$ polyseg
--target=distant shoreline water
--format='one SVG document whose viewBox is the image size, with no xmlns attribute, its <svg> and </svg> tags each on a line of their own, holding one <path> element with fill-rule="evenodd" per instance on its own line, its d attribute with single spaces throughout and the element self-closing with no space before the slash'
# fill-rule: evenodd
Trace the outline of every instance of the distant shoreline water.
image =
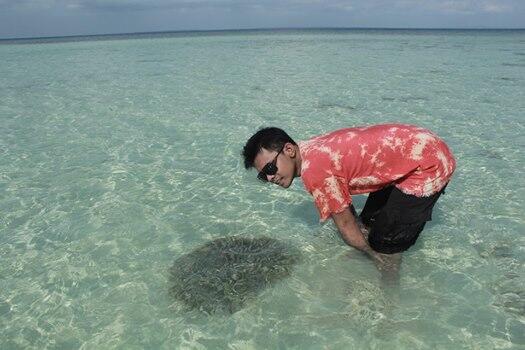
<svg viewBox="0 0 525 350">
<path fill-rule="evenodd" d="M 350 349 L 372 344 L 374 348 L 524 349 L 525 244 L 523 210 L 525 203 L 525 177 L 519 180 L 525 166 L 523 143 L 525 100 L 525 31 L 495 30 L 290 29 L 271 30 L 158 33 L 76 37 L 42 40 L 42 44 L 0 45 L 0 276 L 10 276 L 0 281 L 0 349 L 53 348 L 226 349 L 253 348 Z M 396 122 L 415 124 L 432 130 L 445 140 L 460 164 L 444 196 L 437 203 L 433 217 L 416 243 L 403 257 L 402 276 L 395 289 L 386 287 L 372 263 L 341 240 L 334 224 L 321 225 L 313 199 L 299 180 L 286 190 L 258 184 L 254 172 L 243 169 L 240 153 L 245 142 L 259 127 L 277 125 L 300 141 L 344 127 Z M 171 269 L 186 258 L 185 254 L 224 237 L 248 237 L 278 240 L 301 256 L 288 277 L 253 293 L 246 289 L 253 281 L 241 271 L 227 291 L 240 293 L 244 307 L 236 313 L 207 315 L 175 297 Z M 356 211 L 364 208 L 366 196 L 354 196 Z M 187 290 L 202 276 L 192 271 Z"/>
<path fill-rule="evenodd" d="M 227 34 L 232 35 L 252 35 L 275 33 L 290 34 L 298 32 L 324 33 L 322 32 L 337 33 L 360 32 L 365 33 L 388 34 L 406 33 L 423 34 L 434 33 L 455 34 L 479 32 L 488 33 L 508 33 L 512 32 L 525 33 L 525 28 L 380 28 L 366 27 L 344 28 L 318 27 L 320 28 L 263 28 L 241 29 L 194 30 L 185 30 L 163 31 L 99 34 L 60 36 L 27 37 L 17 38 L 0 38 L 0 45 L 13 44 L 25 44 L 60 43 L 87 41 L 98 41 L 121 40 L 155 38 L 193 37 L 204 36 L 218 36 Z"/>
</svg>

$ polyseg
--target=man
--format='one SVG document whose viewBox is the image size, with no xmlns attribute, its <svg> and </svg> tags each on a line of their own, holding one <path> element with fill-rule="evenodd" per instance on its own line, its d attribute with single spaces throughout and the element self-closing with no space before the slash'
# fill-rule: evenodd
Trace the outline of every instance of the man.
<svg viewBox="0 0 525 350">
<path fill-rule="evenodd" d="M 305 187 L 313 197 L 322 222 L 331 217 L 334 221 L 344 241 L 348 244 L 366 253 L 373 259 L 380 270 L 388 264 L 388 254 L 395 254 L 406 250 L 415 243 L 426 222 L 430 220 L 433 207 L 448 183 L 455 169 L 455 159 L 446 144 L 430 131 L 416 126 L 401 124 L 387 124 L 364 127 L 347 128 L 328 133 L 298 144 L 282 130 L 274 127 L 261 129 L 248 140 L 243 150 L 245 168 L 255 167 L 260 180 L 288 188 L 296 177 L 301 177 Z M 370 193 L 358 221 L 352 206 L 352 195 Z"/>
</svg>

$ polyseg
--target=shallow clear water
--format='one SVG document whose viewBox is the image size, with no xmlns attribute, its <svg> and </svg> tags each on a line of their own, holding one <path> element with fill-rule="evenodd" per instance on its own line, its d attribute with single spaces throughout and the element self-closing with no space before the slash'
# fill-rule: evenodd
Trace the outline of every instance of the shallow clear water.
<svg viewBox="0 0 525 350">
<path fill-rule="evenodd" d="M 524 134 L 525 96 L 525 31 L 309 31 L 224 32 L 211 35 L 167 35 L 111 40 L 18 44 L 4 40 L 0 51 L 0 349 L 72 349 L 124 348 L 341 349 L 525 348 Z M 405 254 L 399 288 L 384 288 L 373 265 L 359 253 L 343 244 L 332 223 L 320 225 L 312 200 L 297 180 L 289 190 L 257 184 L 255 173 L 244 171 L 239 153 L 246 139 L 260 126 L 280 126 L 298 140 L 341 127 L 397 121 L 429 127 L 447 141 L 458 159 L 458 169 L 417 244 Z M 207 315 L 183 310 L 169 295 L 169 268 L 177 258 L 214 238 L 240 234 L 256 237 L 262 235 L 286 241 L 299 249 L 303 258 L 289 277 L 263 291 L 255 301 L 233 315 Z M 355 197 L 358 210 L 363 206 L 366 196 Z"/>
</svg>

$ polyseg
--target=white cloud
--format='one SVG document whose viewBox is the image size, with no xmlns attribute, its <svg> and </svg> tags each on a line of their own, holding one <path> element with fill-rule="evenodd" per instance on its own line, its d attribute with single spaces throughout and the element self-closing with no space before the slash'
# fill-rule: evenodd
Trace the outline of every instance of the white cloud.
<svg viewBox="0 0 525 350">
<path fill-rule="evenodd" d="M 51 8 L 86 8 L 104 10 L 124 10 L 170 8 L 213 8 L 232 9 L 253 8 L 264 9 L 268 11 L 288 8 L 320 11 L 325 10 L 354 11 L 386 11 L 398 9 L 416 11 L 454 13 L 496 13 L 511 12 L 516 5 L 522 0 L 153 0 L 149 1 L 139 0 L 0 0 L 0 8 L 36 9 Z"/>
<path fill-rule="evenodd" d="M 393 7 L 402 8 L 410 10 L 422 10 L 446 13 L 466 14 L 481 13 L 483 12 L 494 13 L 512 12 L 513 6 L 518 0 L 440 0 L 398 0 L 393 2 Z M 388 1 L 384 3 L 385 5 Z"/>
<path fill-rule="evenodd" d="M 9 37 L 95 33 L 105 32 L 178 30 L 243 28 L 288 27 L 411 27 L 427 28 L 452 27 L 523 28 L 525 21 L 525 0 L 0 0 L 0 37 Z"/>
<path fill-rule="evenodd" d="M 509 4 L 493 3 L 485 3 L 482 8 L 484 12 L 493 13 L 502 13 L 509 12 L 513 9 L 512 8 Z"/>
<path fill-rule="evenodd" d="M 475 4 L 473 7 L 473 4 L 469 1 L 444 1 L 442 2 L 438 2 L 438 3 L 434 5 L 435 9 L 440 10 L 447 12 L 469 13 L 474 11 Z"/>
</svg>

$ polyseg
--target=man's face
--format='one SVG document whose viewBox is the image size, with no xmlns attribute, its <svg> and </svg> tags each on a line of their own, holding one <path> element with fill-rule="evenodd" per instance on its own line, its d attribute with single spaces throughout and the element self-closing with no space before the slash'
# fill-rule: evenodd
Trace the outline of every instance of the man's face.
<svg viewBox="0 0 525 350">
<path fill-rule="evenodd" d="M 295 150 L 292 144 L 287 143 L 281 152 L 264 149 L 263 147 L 254 160 L 254 166 L 259 173 L 268 163 L 270 163 L 274 160 L 277 167 L 277 172 L 273 175 L 266 175 L 267 180 L 284 188 L 288 188 L 291 184 L 294 178 L 295 172 L 295 163 L 294 159 L 295 155 Z"/>
</svg>

